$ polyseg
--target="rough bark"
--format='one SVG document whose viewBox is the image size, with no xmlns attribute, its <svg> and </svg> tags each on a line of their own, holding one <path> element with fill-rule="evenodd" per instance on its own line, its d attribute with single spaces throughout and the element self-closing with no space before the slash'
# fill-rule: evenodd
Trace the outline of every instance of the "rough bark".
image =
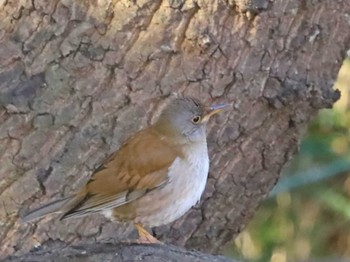
<svg viewBox="0 0 350 262">
<path fill-rule="evenodd" d="M 188 251 L 178 247 L 161 245 L 153 245 L 113 244 L 93 244 L 82 246 L 68 246 L 61 242 L 57 242 L 48 243 L 39 249 L 28 254 L 18 257 L 9 257 L 2 262 L 64 262 L 66 261 L 83 262 L 87 261 L 92 262 L 105 262 L 109 261 L 118 262 L 132 261 L 155 262 L 173 261 L 190 262 L 235 262 L 232 260 L 219 256 L 214 256 L 194 251 Z"/>
<path fill-rule="evenodd" d="M 147 0 L 91 1 L 55 0 L 11 1 L 0 1 L 0 190 L 1 204 L 0 253 L 4 255 L 24 253 L 39 243 L 52 239 L 74 244 L 117 241 L 135 237 L 130 225 L 115 225 L 98 215 L 64 222 L 46 218 L 35 224 L 20 225 L 17 216 L 29 209 L 75 191 L 104 157 L 116 149 L 127 136 L 153 121 L 172 92 L 196 96 L 206 103 L 227 101 L 233 105 L 232 109 L 211 121 L 208 131 L 211 164 L 210 175 L 201 203 L 173 224 L 155 229 L 157 236 L 164 242 L 215 253 L 242 230 L 260 203 L 278 180 L 282 168 L 295 152 L 306 125 L 319 109 L 330 107 L 340 94 L 331 88 L 350 42 L 350 1 L 289 0 L 267 1 L 262 0 L 174 1 Z"/>
</svg>

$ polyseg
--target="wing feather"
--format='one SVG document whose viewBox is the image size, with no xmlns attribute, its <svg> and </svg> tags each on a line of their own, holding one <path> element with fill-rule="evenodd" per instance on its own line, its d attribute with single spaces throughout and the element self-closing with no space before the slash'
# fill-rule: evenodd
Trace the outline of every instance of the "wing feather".
<svg viewBox="0 0 350 262">
<path fill-rule="evenodd" d="M 93 174 L 91 178 L 83 189 L 70 201 L 63 207 L 64 213 L 61 219 L 71 217 L 82 216 L 123 205 L 143 196 L 148 192 L 166 184 L 169 180 L 168 173 L 169 168 L 176 158 L 183 157 L 178 146 L 170 143 L 159 133 L 151 127 L 138 133 L 125 142 L 121 148 L 109 157 L 106 160 Z"/>
</svg>

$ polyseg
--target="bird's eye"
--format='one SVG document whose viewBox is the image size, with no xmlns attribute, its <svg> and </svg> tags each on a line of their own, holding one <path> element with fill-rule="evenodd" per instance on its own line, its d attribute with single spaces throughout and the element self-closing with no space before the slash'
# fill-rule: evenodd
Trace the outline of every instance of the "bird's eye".
<svg viewBox="0 0 350 262">
<path fill-rule="evenodd" d="M 201 118 L 200 116 L 196 116 L 192 118 L 192 122 L 195 124 L 198 124 L 200 122 Z"/>
</svg>

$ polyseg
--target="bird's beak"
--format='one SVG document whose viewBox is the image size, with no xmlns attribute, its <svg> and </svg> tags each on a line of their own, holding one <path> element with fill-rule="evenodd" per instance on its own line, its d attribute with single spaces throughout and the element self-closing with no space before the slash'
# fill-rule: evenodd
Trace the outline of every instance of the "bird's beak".
<svg viewBox="0 0 350 262">
<path fill-rule="evenodd" d="M 228 104 L 219 104 L 217 105 L 213 105 L 207 108 L 207 112 L 204 117 L 203 117 L 201 122 L 203 123 L 207 122 L 210 118 L 212 116 L 218 113 L 219 113 L 229 106 Z"/>
</svg>

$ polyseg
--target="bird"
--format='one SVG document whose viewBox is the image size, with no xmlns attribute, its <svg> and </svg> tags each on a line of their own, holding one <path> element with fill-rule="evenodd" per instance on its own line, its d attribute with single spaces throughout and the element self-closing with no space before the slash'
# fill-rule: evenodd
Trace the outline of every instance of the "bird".
<svg viewBox="0 0 350 262">
<path fill-rule="evenodd" d="M 96 213 L 100 213 L 112 221 L 123 222 L 133 222 L 137 230 L 139 243 L 162 243 L 144 228 L 151 228 L 171 223 L 181 217 L 192 207 L 198 203 L 205 188 L 209 170 L 209 161 L 206 134 L 206 124 L 211 117 L 226 108 L 226 103 L 207 107 L 194 97 L 179 97 L 172 100 L 161 113 L 159 117 L 155 123 L 137 132 L 126 140 L 119 149 L 106 158 L 98 168 L 92 173 L 91 177 L 83 187 L 74 194 L 49 203 L 29 212 L 21 218 L 21 222 L 25 223 L 52 213 L 60 213 L 60 219 L 76 218 Z"/>
</svg>

